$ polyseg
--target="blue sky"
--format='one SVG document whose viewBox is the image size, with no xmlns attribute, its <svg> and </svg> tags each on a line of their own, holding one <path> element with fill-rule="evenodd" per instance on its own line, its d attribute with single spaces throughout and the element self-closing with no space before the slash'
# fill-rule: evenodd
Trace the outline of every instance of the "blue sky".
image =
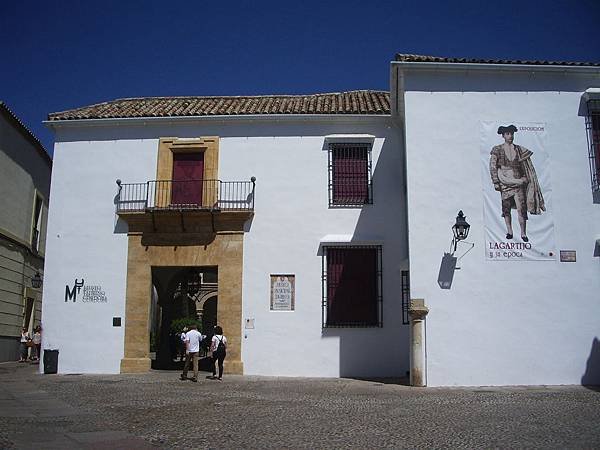
<svg viewBox="0 0 600 450">
<path fill-rule="evenodd" d="M 396 53 L 412 53 L 439 56 L 502 59 L 531 59 L 600 62 L 600 0 L 486 1 L 338 1 L 190 1 L 31 1 L 4 1 L 0 3 L 0 96 L 52 153 L 53 135 L 42 123 L 48 113 L 124 97 L 186 95 L 249 95 L 282 93 L 297 94 L 362 89 L 388 89 L 389 63 Z"/>
</svg>

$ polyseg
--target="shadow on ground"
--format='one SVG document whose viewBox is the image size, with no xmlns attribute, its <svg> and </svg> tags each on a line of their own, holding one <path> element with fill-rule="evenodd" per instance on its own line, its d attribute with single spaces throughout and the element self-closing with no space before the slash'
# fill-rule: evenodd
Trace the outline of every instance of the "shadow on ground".
<svg viewBox="0 0 600 450">
<path fill-rule="evenodd" d="M 184 365 L 184 361 L 173 361 L 166 367 L 161 367 L 157 364 L 156 360 L 152 360 L 151 367 L 154 370 L 162 370 L 183 371 Z M 213 362 L 211 357 L 206 356 L 199 359 L 198 367 L 200 372 L 208 372 L 212 373 Z M 190 365 L 190 371 L 192 368 Z"/>
<path fill-rule="evenodd" d="M 595 391 L 600 392 L 600 342 L 597 337 L 594 337 L 589 357 L 586 366 L 586 370 L 581 379 L 581 384 L 587 388 Z"/>
<path fill-rule="evenodd" d="M 383 378 L 373 377 L 344 377 L 344 378 L 357 380 L 362 381 L 366 381 L 381 384 L 398 385 L 409 386 L 410 384 L 409 379 L 405 377 L 387 377 Z"/>
</svg>

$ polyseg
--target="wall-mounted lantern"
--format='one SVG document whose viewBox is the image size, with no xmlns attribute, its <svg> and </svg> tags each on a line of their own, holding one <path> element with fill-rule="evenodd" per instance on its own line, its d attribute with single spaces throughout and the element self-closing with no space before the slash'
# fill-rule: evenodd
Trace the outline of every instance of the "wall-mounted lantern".
<svg viewBox="0 0 600 450">
<path fill-rule="evenodd" d="M 475 244 L 466 242 L 465 240 L 468 236 L 470 227 L 462 210 L 460 210 L 457 215 L 455 224 L 452 227 L 453 237 L 452 239 L 449 253 L 444 253 L 442 260 L 438 277 L 438 283 L 441 289 L 450 289 L 453 281 L 454 272 L 460 268 L 456 266 L 457 262 L 473 248 Z M 454 256 L 457 249 L 457 246 L 462 240 L 471 245 L 469 249 L 459 257 Z"/>
<path fill-rule="evenodd" d="M 460 210 L 456 218 L 456 222 L 452 229 L 454 237 L 452 242 L 453 246 L 453 250 L 452 255 L 456 251 L 456 247 L 458 242 L 464 240 L 468 237 L 470 226 L 467 222 L 462 210 Z"/>
<path fill-rule="evenodd" d="M 43 283 L 43 280 L 39 272 L 35 272 L 37 273 L 31 278 L 31 284 L 32 288 L 37 289 L 41 288 Z"/>
</svg>

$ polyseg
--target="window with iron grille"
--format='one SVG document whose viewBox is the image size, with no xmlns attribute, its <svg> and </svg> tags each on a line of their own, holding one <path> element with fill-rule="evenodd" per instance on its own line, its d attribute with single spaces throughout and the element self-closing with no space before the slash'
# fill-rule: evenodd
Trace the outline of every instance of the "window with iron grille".
<svg viewBox="0 0 600 450">
<path fill-rule="evenodd" d="M 372 203 L 371 160 L 371 148 L 370 144 L 330 143 L 329 148 L 329 207 L 356 207 Z"/>
<path fill-rule="evenodd" d="M 323 248 L 323 282 L 322 327 L 382 327 L 382 254 L 381 246 L 328 246 Z"/>
<path fill-rule="evenodd" d="M 587 102 L 588 113 L 586 117 L 586 124 L 588 139 L 589 156 L 592 190 L 597 196 L 600 191 L 600 99 L 594 99 Z"/>
<path fill-rule="evenodd" d="M 404 271 L 401 271 L 401 281 L 402 303 L 402 321 L 403 325 L 408 325 L 410 322 L 409 314 L 410 298 L 410 280 L 409 271 L 408 270 Z"/>
</svg>

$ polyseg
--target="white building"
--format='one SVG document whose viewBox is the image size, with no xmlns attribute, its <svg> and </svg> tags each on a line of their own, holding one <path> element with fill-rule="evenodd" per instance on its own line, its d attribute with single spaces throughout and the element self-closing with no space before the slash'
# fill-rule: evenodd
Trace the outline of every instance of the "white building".
<svg viewBox="0 0 600 450">
<path fill-rule="evenodd" d="M 234 373 L 300 376 L 403 376 L 408 370 L 408 328 L 402 326 L 401 273 L 407 269 L 406 210 L 401 181 L 403 176 L 400 133 L 390 115 L 388 92 L 361 91 L 338 94 L 257 97 L 126 99 L 49 116 L 56 135 L 46 278 L 45 347 L 59 349 L 59 372 L 115 373 L 150 369 L 150 334 L 156 346 L 158 365 L 169 364 L 169 329 L 171 320 L 197 311 L 208 333 L 216 322 L 222 325 L 229 342 L 226 370 Z M 181 305 L 180 292 L 190 289 L 197 308 Z M 321 281 L 329 265 L 337 270 L 344 266 L 346 273 L 327 274 L 329 289 Z M 291 291 L 270 292 L 272 283 L 281 282 Z M 341 295 L 356 303 L 350 307 L 339 304 Z"/>
<path fill-rule="evenodd" d="M 416 385 L 571 384 L 600 382 L 600 326 L 598 237 L 598 154 L 588 143 L 600 121 L 591 113 L 600 83 L 600 68 L 592 65 L 455 60 L 399 55 L 391 67 L 391 93 L 367 91 L 302 96 L 129 98 L 49 115 L 48 123 L 56 131 L 44 294 L 44 348 L 59 349 L 59 372 L 113 373 L 143 371 L 173 363 L 169 334 L 173 320 L 195 314 L 207 332 L 218 321 L 230 341 L 225 371 L 250 375 L 399 377 L 410 371 Z M 455 216 L 463 209 L 472 228 L 467 239 L 475 248 L 461 258 L 450 289 L 439 288 L 440 262 L 450 243 Z M 412 346 L 407 321 L 409 286 L 414 318 L 426 316 L 427 326 L 415 319 Z M 454 256 L 459 258 L 471 245 L 460 241 Z M 518 131 L 497 135 L 498 128 L 512 125 Z"/>
<path fill-rule="evenodd" d="M 428 308 L 426 342 L 426 380 L 428 385 L 600 384 L 600 263 L 598 243 L 600 236 L 599 158 L 600 154 L 600 106 L 593 88 L 600 88 L 600 67 L 596 65 L 534 62 L 472 61 L 399 55 L 392 64 L 393 104 L 405 126 L 411 297 L 424 299 Z M 495 192 L 490 173 L 491 148 L 504 142 L 497 128 L 516 124 L 513 142 L 530 150 L 547 209 L 538 215 L 529 213 L 525 243 L 521 236 L 516 210 L 512 209 L 513 238 L 509 240 L 502 215 L 500 192 Z M 472 228 L 467 240 L 475 244 L 473 249 L 461 259 L 451 289 L 441 289 L 437 282 L 441 259 L 452 238 L 450 228 L 458 211 L 463 210 Z M 596 149 L 587 146 L 593 119 Z M 470 247 L 461 243 L 455 256 L 460 256 Z"/>
</svg>

